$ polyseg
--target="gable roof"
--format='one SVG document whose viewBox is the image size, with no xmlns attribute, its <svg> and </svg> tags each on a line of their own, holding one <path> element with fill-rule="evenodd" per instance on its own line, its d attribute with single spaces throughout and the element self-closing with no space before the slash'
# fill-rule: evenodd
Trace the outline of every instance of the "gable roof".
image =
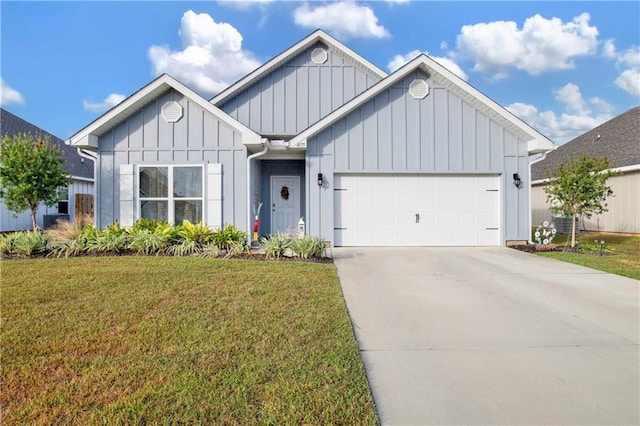
<svg viewBox="0 0 640 426">
<path fill-rule="evenodd" d="M 556 151 L 549 153 L 544 160 L 532 165 L 532 181 L 548 178 L 546 173 L 557 169 L 559 165 L 572 159 L 576 160 L 582 155 L 601 157 L 606 157 L 615 169 L 628 166 L 640 165 L 640 107 L 635 107 L 625 112 L 560 146 Z"/>
<path fill-rule="evenodd" d="M 361 65 L 366 70 L 382 79 L 386 77 L 387 73 L 337 40 L 330 36 L 322 30 L 316 30 L 308 36 L 242 78 L 215 96 L 209 101 L 218 106 L 258 80 L 271 72 L 308 48 L 320 41 L 333 48 L 345 54 Z"/>
<path fill-rule="evenodd" d="M 489 118 L 502 125 L 520 139 L 527 142 L 529 154 L 544 152 L 554 149 L 553 142 L 500 105 L 476 89 L 471 85 L 426 55 L 421 54 L 390 75 L 314 124 L 290 140 L 290 147 L 306 148 L 306 142 L 308 138 L 318 133 L 386 89 L 400 81 L 414 71 L 418 69 L 430 75 L 432 79 L 443 85 L 462 99 L 483 113 Z"/>
<path fill-rule="evenodd" d="M 242 134 L 244 144 L 262 144 L 262 137 L 215 106 L 190 89 L 167 74 L 163 74 L 125 99 L 69 138 L 68 144 L 75 146 L 93 149 L 97 148 L 98 137 L 106 133 L 111 129 L 136 112 L 145 105 L 162 94 L 172 89 L 176 90 L 222 121 Z"/>
<path fill-rule="evenodd" d="M 91 179 L 94 177 L 94 171 L 93 162 L 89 161 L 85 161 L 78 154 L 75 148 L 65 145 L 64 141 L 29 122 L 9 112 L 4 109 L 0 108 L 0 136 L 4 137 L 6 135 L 13 136 L 19 133 L 29 133 L 34 136 L 38 135 L 50 137 L 50 142 L 58 147 L 61 151 L 65 160 L 64 169 L 70 176 Z"/>
</svg>

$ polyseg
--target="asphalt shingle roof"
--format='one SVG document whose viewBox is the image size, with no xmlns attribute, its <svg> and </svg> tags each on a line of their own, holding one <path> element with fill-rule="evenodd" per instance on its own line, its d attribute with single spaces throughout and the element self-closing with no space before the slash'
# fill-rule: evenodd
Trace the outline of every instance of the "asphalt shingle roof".
<svg viewBox="0 0 640 426">
<path fill-rule="evenodd" d="M 50 142 L 56 145 L 61 149 L 65 163 L 65 170 L 72 176 L 88 178 L 93 178 L 93 162 L 89 160 L 84 160 L 78 154 L 76 148 L 67 145 L 59 138 L 28 122 L 5 110 L 0 107 L 0 137 L 7 135 L 12 136 L 18 133 L 30 133 L 34 135 L 50 136 Z"/>
<path fill-rule="evenodd" d="M 566 162 L 570 159 L 577 160 L 581 155 L 589 156 L 604 157 L 608 159 L 614 168 L 640 164 L 640 107 L 635 107 L 581 135 L 561 146 L 557 150 L 549 152 L 545 160 L 532 165 L 532 181 L 548 178 L 548 173 L 556 170 L 559 165 Z"/>
</svg>

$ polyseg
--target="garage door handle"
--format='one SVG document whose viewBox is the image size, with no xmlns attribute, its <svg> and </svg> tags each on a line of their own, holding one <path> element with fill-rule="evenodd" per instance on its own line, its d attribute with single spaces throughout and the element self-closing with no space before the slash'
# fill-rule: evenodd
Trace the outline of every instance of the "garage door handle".
<svg viewBox="0 0 640 426">
<path fill-rule="evenodd" d="M 419 213 L 416 213 L 415 216 L 415 223 L 419 223 L 420 219 L 420 217 Z"/>
</svg>

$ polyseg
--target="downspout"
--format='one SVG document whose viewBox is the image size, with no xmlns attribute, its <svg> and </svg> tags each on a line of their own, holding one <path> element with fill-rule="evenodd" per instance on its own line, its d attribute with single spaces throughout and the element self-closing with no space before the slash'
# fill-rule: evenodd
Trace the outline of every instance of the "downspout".
<svg viewBox="0 0 640 426">
<path fill-rule="evenodd" d="M 246 169 L 247 185 L 247 207 L 248 211 L 247 222 L 247 242 L 250 246 L 251 242 L 252 229 L 251 225 L 252 221 L 251 201 L 251 175 L 250 170 L 251 160 L 262 156 L 266 154 L 269 150 L 270 146 L 270 142 L 268 138 L 263 138 L 264 145 L 263 149 L 259 152 L 252 154 L 247 157 Z"/>
<path fill-rule="evenodd" d="M 532 165 L 542 161 L 546 158 L 547 154 L 551 151 L 545 151 L 540 158 L 529 162 L 529 195 L 528 193 L 529 199 L 528 213 L 529 217 L 528 238 L 528 244 L 534 244 L 531 237 L 532 227 L 532 183 L 531 185 L 532 179 L 531 175 L 532 171 Z"/>
<path fill-rule="evenodd" d="M 98 197 L 96 197 L 97 181 L 96 177 L 97 175 L 97 155 L 95 152 L 91 151 L 78 147 L 77 148 L 77 152 L 80 157 L 85 158 L 93 162 L 93 186 L 94 184 L 93 190 L 94 206 L 93 225 L 95 226 L 97 222 L 96 212 L 98 212 Z"/>
</svg>

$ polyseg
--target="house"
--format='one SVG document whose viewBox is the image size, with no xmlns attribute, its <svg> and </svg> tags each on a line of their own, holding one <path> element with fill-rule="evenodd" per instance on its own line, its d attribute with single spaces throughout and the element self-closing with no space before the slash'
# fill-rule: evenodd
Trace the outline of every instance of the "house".
<svg viewBox="0 0 640 426">
<path fill-rule="evenodd" d="M 576 160 L 582 156 L 605 157 L 620 174 L 607 180 L 615 194 L 607 199 L 608 211 L 600 215 L 580 219 L 579 229 L 591 231 L 630 233 L 640 233 L 640 107 L 635 107 L 581 135 L 561 146 L 555 151 L 548 154 L 545 159 L 532 165 L 532 215 L 534 224 L 554 218 L 549 209 L 543 184 L 551 172 L 570 159 Z"/>
<path fill-rule="evenodd" d="M 60 198 L 56 206 L 49 207 L 43 204 L 39 207 L 36 218 L 37 225 L 43 228 L 54 223 L 56 219 L 61 219 L 74 221 L 76 208 L 76 198 L 81 199 L 84 203 L 88 197 L 90 203 L 93 196 L 93 186 L 94 166 L 93 162 L 80 156 L 75 148 L 66 145 L 63 140 L 54 136 L 38 127 L 7 111 L 0 107 L 0 134 L 2 138 L 6 135 L 13 136 L 19 133 L 29 133 L 36 135 L 48 136 L 51 143 L 57 146 L 62 152 L 65 162 L 64 169 L 70 175 L 72 182 L 68 187 L 60 190 Z M 0 198 L 0 232 L 26 230 L 31 229 L 31 211 L 26 211 L 15 217 L 5 206 Z"/>
<path fill-rule="evenodd" d="M 529 240 L 529 185 L 514 186 L 514 174 L 528 184 L 530 155 L 553 149 L 552 142 L 428 56 L 421 55 L 394 72 L 387 73 L 319 29 L 207 101 L 168 75 L 160 76 L 72 136 L 67 143 L 97 157 L 95 225 L 105 227 L 117 220 L 127 226 L 140 217 L 165 219 L 174 222 L 201 220 L 214 227 L 231 222 L 246 232 L 252 229 L 255 206 L 264 202 L 260 217 L 260 235 L 295 231 L 302 217 L 308 234 L 324 238 L 334 246 L 504 245 L 508 241 Z"/>
</svg>

